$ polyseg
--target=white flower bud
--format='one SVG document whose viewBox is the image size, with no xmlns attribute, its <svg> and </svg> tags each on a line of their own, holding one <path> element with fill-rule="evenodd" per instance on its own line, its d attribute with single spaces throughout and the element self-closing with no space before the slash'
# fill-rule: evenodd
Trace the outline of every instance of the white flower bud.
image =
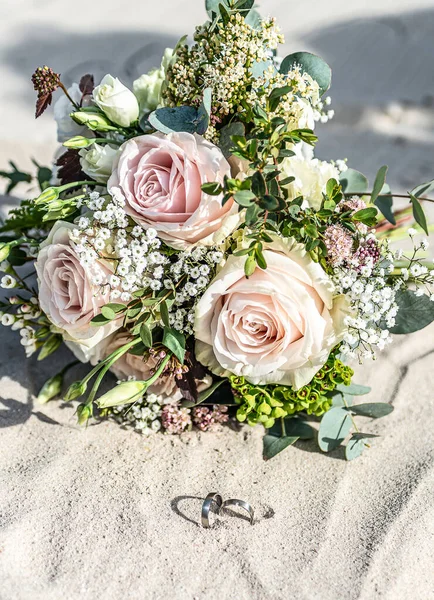
<svg viewBox="0 0 434 600">
<path fill-rule="evenodd" d="M 107 74 L 93 92 L 93 99 L 95 103 L 107 116 L 111 121 L 123 127 L 127 127 L 137 120 L 139 115 L 139 107 L 138 102 L 134 94 L 126 87 L 121 83 L 119 79 Z"/>
<path fill-rule="evenodd" d="M 88 175 L 100 183 L 105 184 L 111 175 L 114 161 L 119 151 L 107 144 L 101 145 L 96 143 L 88 150 L 84 149 L 80 150 L 80 162 L 82 170 Z"/>
</svg>

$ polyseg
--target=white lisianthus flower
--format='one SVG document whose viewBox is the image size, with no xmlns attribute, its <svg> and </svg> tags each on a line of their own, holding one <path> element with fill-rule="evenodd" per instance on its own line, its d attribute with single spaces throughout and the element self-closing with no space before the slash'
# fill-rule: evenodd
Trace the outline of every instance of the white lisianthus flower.
<svg viewBox="0 0 434 600">
<path fill-rule="evenodd" d="M 100 183 L 106 184 L 113 170 L 113 164 L 118 153 L 118 149 L 107 144 L 103 146 L 96 143 L 91 146 L 90 150 L 84 149 L 80 150 L 80 162 L 82 170 L 88 175 Z"/>
<path fill-rule="evenodd" d="M 162 85 L 166 77 L 167 68 L 173 55 L 173 49 L 166 47 L 160 67 L 152 70 L 147 73 L 142 75 L 133 82 L 133 90 L 139 102 L 140 109 L 140 113 L 150 112 L 158 108 L 162 100 L 161 95 Z"/>
<path fill-rule="evenodd" d="M 291 177 L 295 177 L 294 181 L 286 186 L 289 192 L 289 196 L 288 200 L 291 201 L 299 196 L 303 196 L 306 204 L 315 210 L 319 210 L 323 199 L 322 195 L 325 190 L 328 180 L 333 178 L 339 180 L 339 171 L 334 165 L 316 158 L 308 158 L 297 156 L 284 159 L 281 164 L 282 178 Z"/>
<path fill-rule="evenodd" d="M 79 135 L 89 137 L 93 137 L 93 133 L 89 131 L 86 127 L 78 124 L 69 115 L 76 110 L 63 92 L 54 105 L 54 115 L 57 125 L 57 138 L 59 143 L 62 143 L 75 136 Z M 72 100 L 78 104 L 80 103 L 82 97 L 82 93 L 77 83 L 73 83 L 67 90 Z"/>
<path fill-rule="evenodd" d="M 249 279 L 245 278 L 244 269 L 245 257 L 230 256 L 197 304 L 194 327 L 196 340 L 196 356 L 199 361 L 220 376 L 226 377 L 232 374 L 243 376 L 252 383 L 261 385 L 270 384 L 290 385 L 298 389 L 309 383 L 316 373 L 326 362 L 332 349 L 342 340 L 347 330 L 345 318 L 349 313 L 349 300 L 343 295 L 337 295 L 333 283 L 320 265 L 312 260 L 303 246 L 292 239 L 283 239 L 276 236 L 273 242 L 265 245 L 264 256 L 268 266 L 265 270 L 258 267 Z"/>
<path fill-rule="evenodd" d="M 127 87 L 123 85 L 119 79 L 106 74 L 99 85 L 93 90 L 93 101 L 105 114 L 111 121 L 123 127 L 127 127 L 137 120 L 139 115 L 139 107 L 137 99 L 133 93 Z"/>
</svg>

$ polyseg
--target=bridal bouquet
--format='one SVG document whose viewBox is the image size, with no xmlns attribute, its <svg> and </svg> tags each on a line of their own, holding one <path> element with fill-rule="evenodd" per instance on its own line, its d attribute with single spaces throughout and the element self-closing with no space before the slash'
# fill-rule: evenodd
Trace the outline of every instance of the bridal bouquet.
<svg viewBox="0 0 434 600">
<path fill-rule="evenodd" d="M 1 323 L 18 331 L 27 356 L 38 352 L 38 361 L 47 358 L 64 342 L 79 361 L 90 365 L 88 374 L 62 391 L 63 378 L 70 365 L 49 379 L 39 394 L 43 402 L 60 395 L 66 402 L 80 399 L 76 409 L 79 423 L 106 416 L 148 434 L 161 430 L 174 435 L 195 427 L 204 432 L 226 422 L 262 425 L 266 430 L 263 457 L 270 458 L 299 439 L 318 437 L 320 449 L 327 452 L 346 442 L 346 458 L 359 456 L 375 435 L 363 431 L 355 419 L 383 417 L 393 409 L 388 403 L 356 403 L 353 398 L 367 393 L 369 388 L 352 383 L 351 360 L 372 358 L 392 341 L 391 334 L 415 332 L 434 320 L 434 274 L 426 260 L 427 240 L 416 236 L 429 230 L 420 199 L 434 189 L 434 181 L 417 186 L 407 195 L 408 205 L 394 215 L 391 190 L 385 182 L 387 167 L 380 167 L 372 187 L 361 173 L 348 168 L 345 160 L 323 161 L 314 156 L 316 122 L 326 123 L 333 116 L 327 91 L 331 82 L 331 69 L 320 57 L 301 51 L 279 59 L 279 46 L 285 41 L 274 18 L 262 19 L 250 0 L 206 0 L 209 21 L 196 28 L 191 45 L 183 37 L 174 50 L 166 49 L 160 66 L 135 80 L 131 89 L 109 73 L 95 86 L 92 74 L 66 88 L 59 75 L 47 66 L 37 68 L 31 80 L 37 93 L 36 117 L 46 110 L 56 89 L 62 94 L 53 107 L 62 146 L 53 170 L 38 166 L 39 197 L 23 201 L 2 224 L 0 241 L 1 285 L 13 294 L 1 303 Z M 10 179 L 9 192 L 17 182 L 32 179 L 14 166 L 0 175 Z M 110 370 L 118 380 L 112 390 L 102 394 L 99 386 Z M 390 241 L 407 235 L 411 251 L 391 250 Z M 407 232 L 405 225 L 414 216 L 415 224 Z"/>
</svg>

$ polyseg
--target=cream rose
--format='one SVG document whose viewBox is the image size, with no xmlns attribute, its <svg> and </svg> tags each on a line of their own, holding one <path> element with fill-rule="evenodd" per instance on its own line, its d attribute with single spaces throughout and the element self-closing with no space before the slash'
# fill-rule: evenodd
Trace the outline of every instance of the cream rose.
<svg viewBox="0 0 434 600">
<path fill-rule="evenodd" d="M 108 285 L 105 294 L 100 287 L 92 284 L 92 275 L 97 271 L 105 275 L 112 273 L 110 265 L 97 260 L 93 272 L 81 265 L 69 235 L 74 226 L 67 222 L 58 221 L 52 229 L 48 237 L 41 245 L 37 260 L 35 265 L 38 279 L 39 291 L 39 301 L 41 308 L 53 324 L 64 337 L 67 344 L 80 360 L 96 362 L 99 358 L 106 338 L 121 326 L 121 320 L 113 321 L 104 326 L 94 327 L 90 325 L 91 319 L 99 313 L 102 306 L 109 302 Z"/>
<path fill-rule="evenodd" d="M 222 198 L 218 196 L 210 196 L 202 192 L 201 187 L 203 183 L 216 181 L 222 183 L 225 175 L 230 176 L 230 166 L 219 149 L 215 145 L 199 136 L 183 132 L 166 135 L 159 133 L 137 137 L 126 142 L 121 147 L 113 173 L 108 182 L 109 193 L 115 187 L 123 192 L 126 201 L 125 210 L 139 224 L 146 228 L 154 228 L 162 239 L 170 246 L 181 249 L 195 244 L 210 245 L 220 243 L 235 229 L 239 222 L 238 209 L 232 198 L 222 207 Z"/>
<path fill-rule="evenodd" d="M 162 86 L 167 74 L 167 69 L 173 56 L 173 50 L 170 48 L 166 48 L 162 60 L 160 67 L 152 70 L 147 73 L 142 75 L 133 82 L 133 89 L 135 94 L 139 101 L 140 110 L 141 114 L 155 110 L 162 103 Z"/>
<path fill-rule="evenodd" d="M 123 127 L 127 127 L 139 118 L 139 107 L 137 99 L 131 90 L 121 83 L 119 79 L 107 74 L 93 91 L 93 101 L 107 116 L 113 122 Z"/>
<path fill-rule="evenodd" d="M 268 267 L 264 270 L 257 268 L 252 276 L 247 280 L 244 274 L 245 257 L 230 256 L 225 265 L 212 282 L 197 305 L 195 322 L 196 358 L 218 375 L 226 376 L 233 374 L 246 377 L 253 384 L 265 384 L 272 383 L 293 386 L 296 390 L 307 384 L 326 361 L 332 348 L 341 340 L 345 331 L 344 318 L 347 313 L 347 302 L 343 296 L 334 296 L 333 285 L 324 270 L 307 255 L 302 245 L 296 244 L 294 240 L 277 239 L 267 245 L 264 254 Z"/>
<path fill-rule="evenodd" d="M 80 163 L 83 171 L 98 182 L 106 184 L 112 172 L 114 162 L 118 153 L 118 149 L 106 144 L 104 146 L 94 143 L 89 150 L 85 149 L 80 149 Z"/>
<path fill-rule="evenodd" d="M 299 196 L 303 196 L 306 203 L 315 210 L 319 210 L 323 199 L 323 192 L 325 191 L 328 180 L 333 178 L 339 180 L 340 174 L 337 168 L 329 163 L 312 157 L 296 155 L 296 156 L 284 159 L 281 164 L 282 177 L 295 177 L 295 180 L 287 186 L 289 193 L 289 200 L 292 200 Z"/>
<path fill-rule="evenodd" d="M 118 360 L 113 365 L 111 370 L 118 379 L 126 379 L 132 377 L 138 380 L 148 380 L 153 374 L 154 370 L 158 364 L 158 358 L 150 356 L 145 362 L 142 356 L 137 356 L 130 353 L 126 353 Z M 152 385 L 148 388 L 148 392 L 169 397 L 176 402 L 182 398 L 182 394 L 176 383 L 175 377 L 166 375 L 161 377 Z M 115 334 L 106 347 L 104 353 L 106 357 L 132 340 L 131 336 L 126 332 Z M 212 378 L 207 376 L 202 380 L 197 382 L 199 391 L 207 389 L 212 383 Z"/>
</svg>

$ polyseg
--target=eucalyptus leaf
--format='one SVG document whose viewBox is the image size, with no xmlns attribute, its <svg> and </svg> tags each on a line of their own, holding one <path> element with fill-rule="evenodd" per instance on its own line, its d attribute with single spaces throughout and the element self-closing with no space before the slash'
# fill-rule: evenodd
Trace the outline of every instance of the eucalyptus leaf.
<svg viewBox="0 0 434 600">
<path fill-rule="evenodd" d="M 318 441 L 320 449 L 325 452 L 328 452 L 336 448 L 342 443 L 349 433 L 352 425 L 351 417 L 348 411 L 342 407 L 334 407 L 325 413 L 321 421 L 319 430 Z"/>
<path fill-rule="evenodd" d="M 378 171 L 373 185 L 373 189 L 371 195 L 371 203 L 375 203 L 384 186 L 386 180 L 386 176 L 388 168 L 388 166 L 382 166 Z"/>
<path fill-rule="evenodd" d="M 348 462 L 360 456 L 363 452 L 366 446 L 366 442 L 362 439 L 356 439 L 352 437 L 347 444 L 345 450 L 345 457 Z"/>
<path fill-rule="evenodd" d="M 410 193 L 417 198 L 419 198 L 422 196 L 428 195 L 430 193 L 434 191 L 434 179 L 426 183 L 421 184 L 412 189 Z"/>
<path fill-rule="evenodd" d="M 198 118 L 198 112 L 196 108 L 188 106 L 181 106 L 172 108 L 168 107 L 160 108 L 151 113 L 148 119 L 151 125 L 157 130 L 165 134 L 169 134 L 173 132 L 185 132 L 193 134 L 193 133 L 197 132 Z"/>
<path fill-rule="evenodd" d="M 321 58 L 311 53 L 305 52 L 296 52 L 286 57 L 282 62 L 280 69 L 280 73 L 284 75 L 288 73 L 295 65 L 300 65 L 303 71 L 309 74 L 319 85 L 320 94 L 322 95 L 330 88 L 331 82 L 331 70 L 328 64 Z"/>
<path fill-rule="evenodd" d="M 212 101 L 212 88 L 206 88 L 204 91 L 202 103 L 199 107 L 197 114 L 197 119 L 196 132 L 200 135 L 204 135 L 209 125 L 211 113 Z"/>
<path fill-rule="evenodd" d="M 224 127 L 220 130 L 220 134 L 219 145 L 226 159 L 231 156 L 231 149 L 235 146 L 230 136 L 237 136 L 244 137 L 245 133 L 245 126 L 240 122 L 232 122 Z"/>
<path fill-rule="evenodd" d="M 390 332 L 396 334 L 408 334 L 422 329 L 434 321 L 434 304 L 427 295 L 417 296 L 413 291 L 409 290 L 405 291 L 401 290 L 396 293 L 395 299 L 399 309 L 395 319 L 395 326 L 388 328 Z"/>
<path fill-rule="evenodd" d="M 249 25 L 254 29 L 259 29 L 260 26 L 262 21 L 262 18 L 260 14 L 257 10 L 253 8 L 249 12 L 245 18 L 245 22 Z"/>
<path fill-rule="evenodd" d="M 375 201 L 375 204 L 383 215 L 387 221 L 396 226 L 396 220 L 393 213 L 393 197 L 386 194 L 392 193 L 388 184 L 384 184 L 379 196 Z"/>
<path fill-rule="evenodd" d="M 410 198 L 412 205 L 414 218 L 417 224 L 419 224 L 426 234 L 429 235 L 427 220 L 424 211 L 420 202 L 416 196 L 410 194 Z"/>
<path fill-rule="evenodd" d="M 380 418 L 388 415 L 394 410 L 393 406 L 387 403 L 365 403 L 363 404 L 355 405 L 351 407 L 351 412 L 358 415 L 373 418 Z"/>
<path fill-rule="evenodd" d="M 341 174 L 340 181 L 343 191 L 348 194 L 352 193 L 356 194 L 368 192 L 368 179 L 361 173 L 353 169 L 346 169 L 348 170 Z"/>
<path fill-rule="evenodd" d="M 336 386 L 336 390 L 344 394 L 355 396 L 363 395 L 368 394 L 371 390 L 371 388 L 366 386 L 351 383 L 349 386 L 343 384 L 339 384 Z"/>
<path fill-rule="evenodd" d="M 264 460 L 268 460 L 272 458 L 289 446 L 295 443 L 299 438 L 297 437 L 291 437 L 287 436 L 283 437 L 277 437 L 273 435 L 266 434 L 263 439 L 263 456 Z"/>
</svg>

